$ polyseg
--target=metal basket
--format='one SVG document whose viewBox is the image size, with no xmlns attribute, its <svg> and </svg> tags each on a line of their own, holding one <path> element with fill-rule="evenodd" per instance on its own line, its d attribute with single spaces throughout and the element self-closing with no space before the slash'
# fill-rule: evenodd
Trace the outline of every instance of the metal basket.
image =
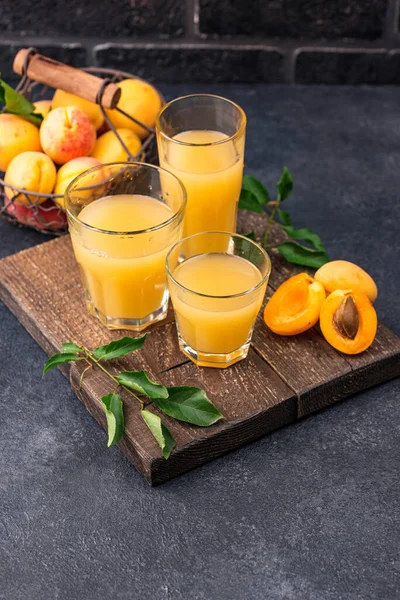
<svg viewBox="0 0 400 600">
<path fill-rule="evenodd" d="M 42 233 L 59 236 L 64 234 L 67 230 L 67 221 L 65 212 L 53 202 L 64 196 L 57 194 L 45 194 L 38 192 L 30 192 L 5 183 L 4 179 L 0 177 L 0 216 L 18 226 L 32 228 Z M 142 160 L 152 163 L 157 163 L 157 151 L 154 130 L 116 106 L 115 109 L 135 123 L 147 130 L 149 134 L 144 141 L 140 150 L 136 155 L 132 155 L 109 118 L 102 104 L 103 93 L 109 83 L 117 83 L 126 78 L 144 80 L 134 74 L 117 70 L 95 67 L 86 67 L 80 70 L 102 78 L 103 82 L 98 91 L 96 98 L 105 122 L 114 133 L 128 156 L 127 162 Z M 26 73 L 30 58 L 38 52 L 35 48 L 29 48 L 25 54 L 22 76 L 16 90 L 32 101 L 37 101 L 47 95 L 49 87 L 29 78 Z M 5 193 L 5 187 L 14 193 L 11 199 Z M 25 196 L 23 204 L 16 201 L 21 195 Z M 163 105 L 164 99 L 161 93 L 157 90 L 160 96 Z"/>
</svg>

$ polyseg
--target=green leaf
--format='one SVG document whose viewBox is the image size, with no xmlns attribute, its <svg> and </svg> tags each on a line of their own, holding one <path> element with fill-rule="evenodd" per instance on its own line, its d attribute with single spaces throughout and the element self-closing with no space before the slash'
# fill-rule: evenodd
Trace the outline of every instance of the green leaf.
<svg viewBox="0 0 400 600">
<path fill-rule="evenodd" d="M 329 258 L 325 251 L 319 250 L 315 250 L 303 246 L 296 242 L 285 242 L 277 247 L 279 252 L 287 261 L 295 264 L 318 268 L 327 262 L 329 262 Z"/>
<path fill-rule="evenodd" d="M 286 226 L 282 226 L 286 233 L 293 239 L 303 240 L 308 242 L 312 244 L 316 249 L 324 251 L 325 249 L 321 240 L 319 236 L 311 230 L 307 228 L 297 229 L 290 225 Z"/>
<path fill-rule="evenodd" d="M 242 189 L 240 194 L 239 203 L 239 209 L 252 211 L 261 214 L 263 211 L 261 206 L 254 195 L 250 191 Z"/>
<path fill-rule="evenodd" d="M 61 349 L 62 354 L 71 353 L 78 353 L 82 350 L 81 349 L 77 344 L 73 343 L 64 343 L 62 346 L 62 351 Z"/>
<path fill-rule="evenodd" d="M 154 402 L 164 413 L 173 418 L 196 425 L 206 427 L 211 425 L 224 417 L 208 398 L 204 390 L 195 387 L 181 386 L 176 387 L 167 387 L 169 395 L 167 399 L 154 399 Z"/>
<path fill-rule="evenodd" d="M 251 231 L 242 235 L 245 235 L 243 236 L 251 240 L 256 242 L 257 241 L 255 235 L 254 231 Z"/>
<path fill-rule="evenodd" d="M 124 356 L 133 351 L 140 349 L 143 345 L 146 338 L 146 334 L 136 338 L 124 337 L 109 344 L 97 347 L 93 351 L 94 356 L 99 360 L 108 360 Z"/>
<path fill-rule="evenodd" d="M 175 441 L 172 435 L 169 430 L 162 422 L 159 416 L 149 411 L 142 409 L 140 413 L 143 419 L 153 435 L 160 447 L 164 458 L 168 459 L 175 445 Z"/>
<path fill-rule="evenodd" d="M 103 404 L 107 422 L 108 439 L 107 446 L 109 447 L 118 443 L 124 435 L 124 422 L 123 405 L 120 395 L 111 393 L 102 397 L 102 402 Z"/>
<path fill-rule="evenodd" d="M 290 226 L 291 224 L 291 219 L 290 215 L 287 211 L 283 211 L 279 209 L 278 210 L 278 215 L 282 223 L 286 226 Z"/>
<path fill-rule="evenodd" d="M 278 201 L 282 202 L 288 198 L 292 192 L 293 188 L 293 180 L 291 175 L 289 171 L 285 165 L 281 177 L 277 185 L 278 195 Z"/>
<path fill-rule="evenodd" d="M 84 359 L 76 354 L 70 353 L 60 353 L 54 355 L 48 359 L 44 367 L 43 372 L 43 376 L 51 369 L 59 365 Z"/>
<path fill-rule="evenodd" d="M 270 196 L 268 191 L 264 185 L 258 180 L 254 176 L 243 175 L 242 188 L 246 191 L 250 192 L 256 199 L 259 204 L 263 205 L 267 204 L 270 200 Z"/>
<path fill-rule="evenodd" d="M 149 379 L 145 371 L 139 371 L 137 372 L 121 372 L 119 376 L 116 377 L 119 383 L 125 386 L 151 398 L 168 398 L 168 392 L 167 388 L 160 384 Z"/>
<path fill-rule="evenodd" d="M 42 115 L 38 114 L 34 114 L 34 105 L 22 95 L 2 80 L 0 78 L 0 102 L 5 105 L 6 112 L 20 116 L 38 126 L 40 126 L 43 119 Z"/>
</svg>

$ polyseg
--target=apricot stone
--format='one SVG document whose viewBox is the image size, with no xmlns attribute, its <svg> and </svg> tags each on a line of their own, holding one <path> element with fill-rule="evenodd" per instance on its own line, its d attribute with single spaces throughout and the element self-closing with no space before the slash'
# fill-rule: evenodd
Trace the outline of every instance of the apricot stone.
<svg viewBox="0 0 400 600">
<path fill-rule="evenodd" d="M 372 343 L 375 337 L 377 329 L 377 317 L 375 309 L 367 296 L 360 291 L 342 290 L 335 290 L 326 299 L 322 305 L 320 315 L 320 325 L 322 333 L 328 343 L 336 349 L 346 354 L 357 354 L 362 352 L 368 348 Z"/>
<path fill-rule="evenodd" d="M 330 293 L 336 290 L 352 290 L 363 293 L 369 298 L 371 302 L 374 302 L 378 294 L 377 286 L 371 276 L 360 267 L 355 264 L 348 261 L 340 260 L 336 260 L 325 264 L 315 273 L 314 278 L 322 284 L 327 292 Z"/>
</svg>

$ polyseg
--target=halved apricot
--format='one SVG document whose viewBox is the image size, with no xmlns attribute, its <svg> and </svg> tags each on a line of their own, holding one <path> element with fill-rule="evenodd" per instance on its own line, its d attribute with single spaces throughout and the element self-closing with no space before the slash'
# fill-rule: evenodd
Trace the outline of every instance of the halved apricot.
<svg viewBox="0 0 400 600">
<path fill-rule="evenodd" d="M 319 318 L 321 306 L 325 299 L 325 291 L 323 285 L 315 280 L 306 273 L 301 273 L 291 277 L 282 284 L 275 292 L 265 307 L 264 316 L 264 320 L 267 325 L 274 333 L 287 336 L 299 334 L 309 329 L 316 324 Z"/>
<path fill-rule="evenodd" d="M 362 352 L 368 348 L 372 343 L 375 337 L 377 328 L 377 317 L 376 312 L 371 302 L 367 296 L 359 291 L 349 290 L 336 290 L 329 295 L 324 302 L 321 309 L 320 320 L 320 325 L 322 333 L 327 341 L 336 349 L 347 354 L 357 354 Z"/>
</svg>

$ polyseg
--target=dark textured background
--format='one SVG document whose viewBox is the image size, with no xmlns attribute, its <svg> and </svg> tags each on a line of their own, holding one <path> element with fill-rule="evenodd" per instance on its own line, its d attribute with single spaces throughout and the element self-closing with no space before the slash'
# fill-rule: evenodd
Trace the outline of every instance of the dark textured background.
<svg viewBox="0 0 400 600">
<path fill-rule="evenodd" d="M 20 46 L 33 45 L 53 57 L 78 65 L 91 64 L 125 69 L 157 82 L 193 81 L 291 83 L 400 84 L 400 39 L 399 28 L 400 0 L 68 0 L 36 0 L 1 0 L 0 17 L 0 69 L 10 79 L 13 55 Z"/>
<path fill-rule="evenodd" d="M 150 488 L 116 448 L 106 449 L 106 436 L 72 392 L 69 382 L 56 370 L 41 378 L 45 354 L 4 306 L 0 306 L 0 600 L 400 600 L 400 485 L 400 383 L 399 379 L 363 393 L 154 489 Z M 376 305 L 381 320 L 400 335 L 399 275 L 400 171 L 400 88 L 391 88 L 190 84 L 160 86 L 167 97 L 202 91 L 220 94 L 240 103 L 248 115 L 246 170 L 273 188 L 285 163 L 294 175 L 295 190 L 288 204 L 295 226 L 309 226 L 320 234 L 332 259 L 345 258 L 363 266 L 375 279 L 380 290 Z M 44 240 L 44 236 L 0 222 L 0 257 Z"/>
</svg>

